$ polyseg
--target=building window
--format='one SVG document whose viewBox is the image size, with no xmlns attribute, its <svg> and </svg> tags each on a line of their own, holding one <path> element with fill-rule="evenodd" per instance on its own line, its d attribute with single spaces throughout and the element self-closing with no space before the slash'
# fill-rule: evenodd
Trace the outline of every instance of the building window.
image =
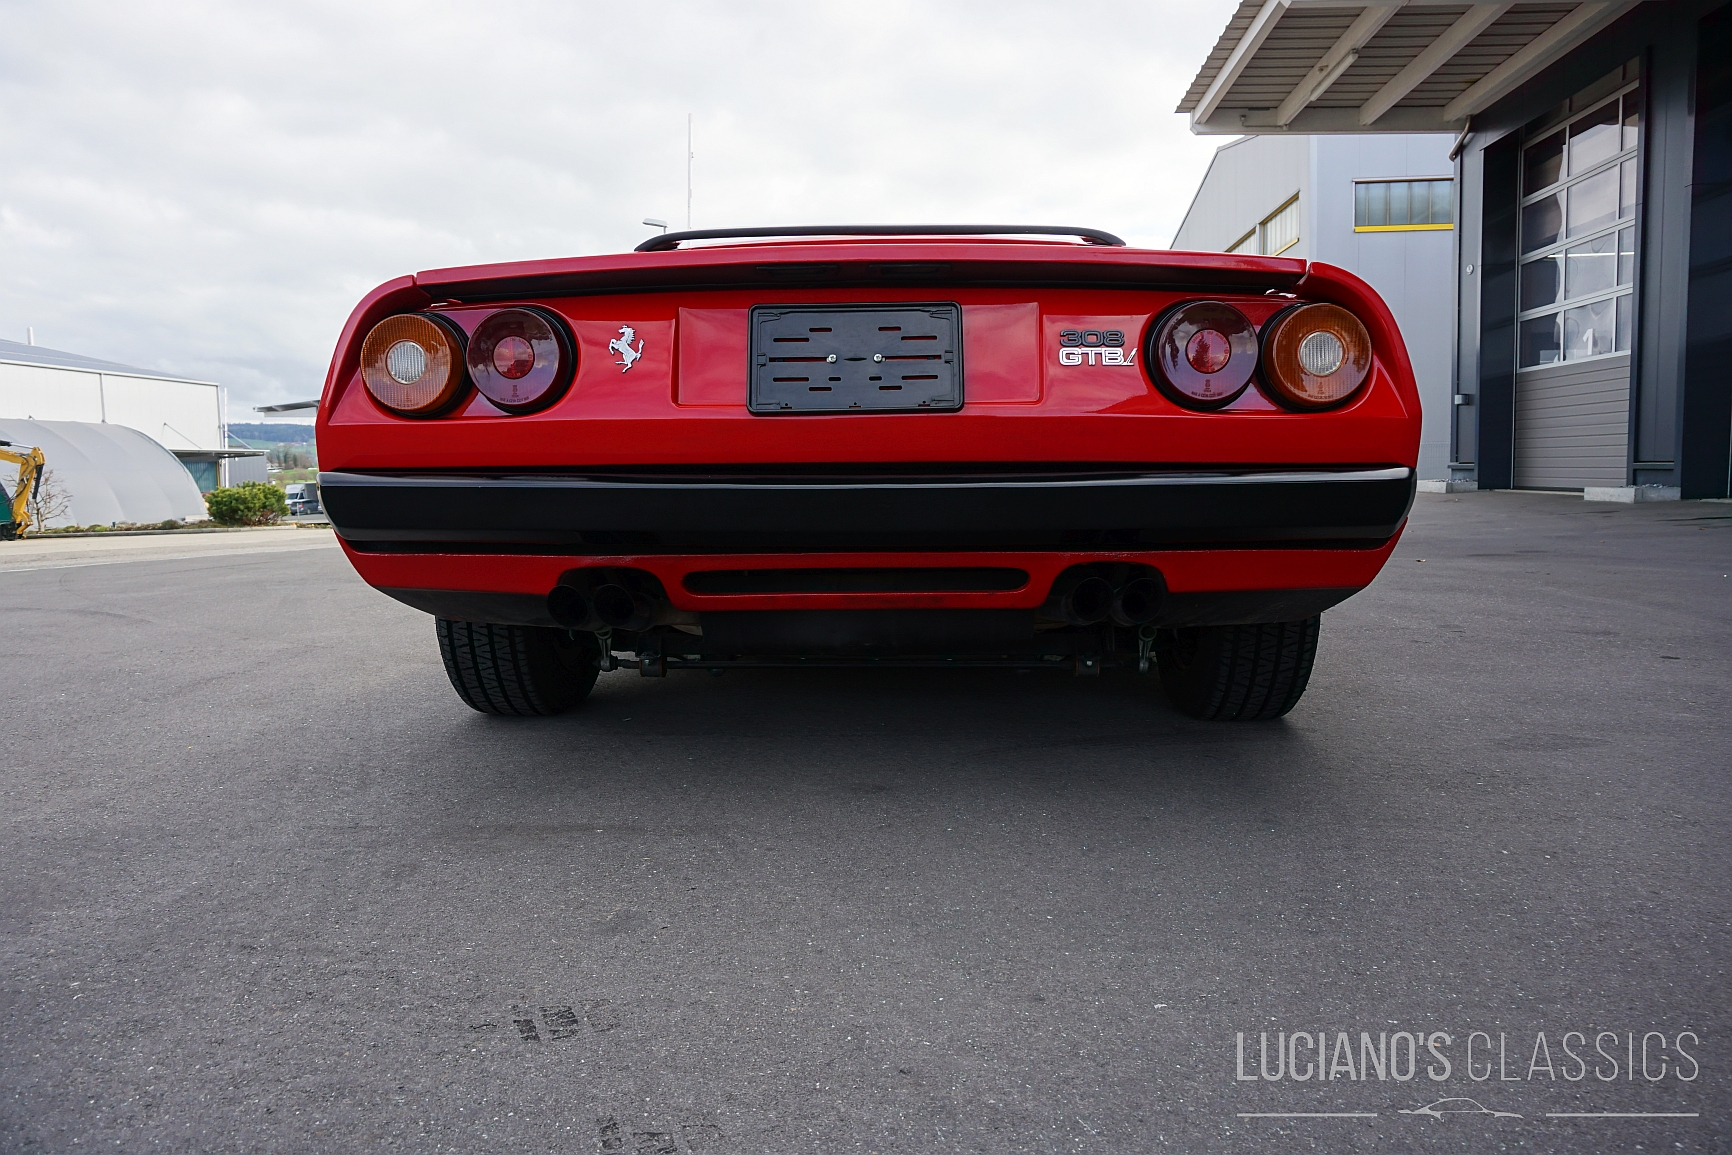
<svg viewBox="0 0 1732 1155">
<path fill-rule="evenodd" d="M 1299 242 L 1299 196 L 1295 194 L 1276 210 L 1226 248 L 1224 252 L 1268 255 L 1279 255 Z"/>
<path fill-rule="evenodd" d="M 1260 252 L 1265 255 L 1277 255 L 1293 247 L 1299 240 L 1299 211 L 1298 196 L 1295 195 L 1261 223 L 1256 231 L 1260 239 Z"/>
<path fill-rule="evenodd" d="M 1625 352 L 1631 347 L 1635 251 L 1635 212 L 1638 196 L 1638 143 L 1642 91 L 1634 61 L 1622 71 L 1622 86 L 1597 96 L 1592 104 L 1571 102 L 1568 120 L 1531 133 L 1522 156 L 1521 238 L 1518 367 L 1529 368 Z"/>
<path fill-rule="evenodd" d="M 1385 180 L 1355 182 L 1355 232 L 1448 230 L 1454 227 L 1454 178 L 1397 181 Z"/>
</svg>

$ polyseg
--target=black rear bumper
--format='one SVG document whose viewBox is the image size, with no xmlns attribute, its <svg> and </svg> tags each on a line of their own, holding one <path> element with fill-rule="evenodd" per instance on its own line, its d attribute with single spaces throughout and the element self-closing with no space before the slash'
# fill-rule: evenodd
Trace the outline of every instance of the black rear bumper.
<svg viewBox="0 0 1732 1155">
<path fill-rule="evenodd" d="M 677 634 L 675 652 L 826 654 L 887 651 L 900 646 L 923 654 L 1049 652 L 1068 653 L 1099 647 L 1100 627 L 1036 634 L 1033 610 L 911 610 L 703 611 L 701 638 Z M 1154 626 L 1166 628 L 1296 621 L 1320 614 L 1358 592 L 1353 586 L 1166 594 Z M 557 628 L 544 595 L 386 587 L 382 592 L 413 608 L 445 619 Z"/>
<path fill-rule="evenodd" d="M 341 537 L 361 551 L 596 554 L 649 553 L 713 554 L 791 551 L 982 551 L 1191 548 L 1213 546 L 1374 547 L 1393 537 L 1410 508 L 1416 486 L 1413 470 L 1399 466 L 1361 469 L 870 476 L 620 472 L 506 475 L 326 472 L 319 477 L 324 504 Z"/>
</svg>

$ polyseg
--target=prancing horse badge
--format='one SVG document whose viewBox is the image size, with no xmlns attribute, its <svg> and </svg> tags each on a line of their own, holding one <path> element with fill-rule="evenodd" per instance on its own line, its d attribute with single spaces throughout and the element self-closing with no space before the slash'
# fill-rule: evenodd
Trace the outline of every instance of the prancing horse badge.
<svg viewBox="0 0 1732 1155">
<path fill-rule="evenodd" d="M 622 367 L 622 373 L 627 372 L 642 355 L 644 344 L 643 339 L 638 339 L 636 348 L 631 347 L 636 334 L 634 328 L 628 325 L 619 328 L 620 337 L 610 340 L 608 347 L 609 351 L 621 355 L 621 360 L 614 362 Z"/>
</svg>

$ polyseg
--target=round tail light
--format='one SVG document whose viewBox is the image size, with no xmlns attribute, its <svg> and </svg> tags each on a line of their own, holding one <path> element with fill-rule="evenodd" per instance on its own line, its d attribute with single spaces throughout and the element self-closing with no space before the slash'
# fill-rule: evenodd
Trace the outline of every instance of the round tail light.
<svg viewBox="0 0 1732 1155">
<path fill-rule="evenodd" d="M 364 386 L 377 403 L 391 412 L 406 416 L 436 416 L 448 410 L 465 392 L 462 331 L 443 318 L 428 314 L 407 314 L 387 318 L 373 327 L 362 344 L 361 369 Z"/>
<path fill-rule="evenodd" d="M 1199 301 L 1180 305 L 1166 314 L 1153 328 L 1145 361 L 1158 388 L 1175 403 L 1193 409 L 1217 409 L 1235 400 L 1249 383 L 1258 363 L 1258 345 L 1255 327 L 1241 311 L 1223 302 Z"/>
<path fill-rule="evenodd" d="M 1263 340 L 1264 377 L 1278 400 L 1298 410 L 1322 409 L 1345 402 L 1359 390 L 1368 376 L 1371 360 L 1371 342 L 1365 326 L 1351 313 L 1336 305 L 1322 303 L 1299 306 L 1278 314 L 1265 329 Z"/>
<path fill-rule="evenodd" d="M 573 379 L 576 365 L 575 348 L 561 321 L 551 313 L 535 307 L 515 307 L 495 311 L 480 322 L 468 343 L 467 363 L 470 376 L 479 391 L 499 408 L 511 413 L 523 413 L 546 407 L 563 395 Z"/>
</svg>

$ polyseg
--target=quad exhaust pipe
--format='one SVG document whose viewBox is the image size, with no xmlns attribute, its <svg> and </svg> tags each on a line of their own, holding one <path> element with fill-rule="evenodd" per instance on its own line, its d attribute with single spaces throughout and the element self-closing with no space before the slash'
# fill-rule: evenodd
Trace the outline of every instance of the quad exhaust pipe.
<svg viewBox="0 0 1732 1155">
<path fill-rule="evenodd" d="M 547 599 L 548 613 L 556 623 L 569 630 L 593 632 L 607 627 L 595 613 L 592 600 L 583 590 L 571 585 L 562 584 L 554 586 Z"/>
<path fill-rule="evenodd" d="M 607 571 L 573 571 L 563 576 L 546 597 L 546 611 L 556 624 L 569 631 L 591 633 L 599 650 L 596 664 L 603 673 L 619 667 L 614 655 L 616 632 L 637 636 L 625 644 L 628 651 L 635 646 L 637 657 L 633 664 L 643 677 L 665 677 L 668 664 L 663 645 L 678 633 L 663 636 L 656 627 L 668 627 L 689 634 L 701 634 L 699 614 L 674 607 L 653 575 L 628 570 L 616 580 L 593 584 L 610 575 Z"/>
<path fill-rule="evenodd" d="M 606 627 L 614 630 L 639 631 L 649 628 L 655 620 L 657 605 L 650 597 L 617 584 L 610 583 L 596 589 L 591 600 L 594 613 Z"/>
<path fill-rule="evenodd" d="M 1117 589 L 1101 576 L 1086 573 L 1079 575 L 1063 575 L 1055 585 L 1053 593 L 1039 611 L 1040 616 L 1078 626 L 1092 626 L 1108 620 L 1121 627 L 1138 627 L 1152 622 L 1159 614 L 1165 589 L 1159 579 L 1146 577 L 1135 578 Z"/>
<path fill-rule="evenodd" d="M 1042 608 L 1042 616 L 1063 621 L 1073 625 L 1084 626 L 1096 624 L 1106 619 L 1112 611 L 1114 603 L 1114 590 L 1102 577 L 1090 575 L 1067 583 L 1061 582 Z"/>
<path fill-rule="evenodd" d="M 578 586 L 562 583 L 552 589 L 547 598 L 547 612 L 559 626 L 569 630 L 596 632 L 611 630 L 636 632 L 648 629 L 661 618 L 669 616 L 655 598 L 616 583 L 607 583 L 588 591 Z"/>
<path fill-rule="evenodd" d="M 1117 592 L 1112 603 L 1110 615 L 1115 624 L 1124 627 L 1143 626 L 1154 620 L 1160 609 L 1163 591 L 1159 583 L 1149 578 L 1139 578 L 1128 583 Z"/>
</svg>

